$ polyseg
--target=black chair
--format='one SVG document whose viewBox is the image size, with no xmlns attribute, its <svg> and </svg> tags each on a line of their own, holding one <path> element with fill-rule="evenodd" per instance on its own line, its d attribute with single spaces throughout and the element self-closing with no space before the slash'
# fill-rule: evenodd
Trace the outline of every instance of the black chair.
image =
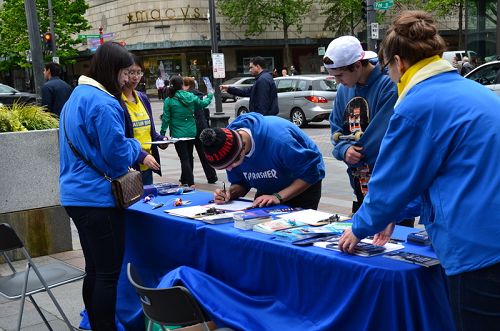
<svg viewBox="0 0 500 331">
<path fill-rule="evenodd" d="M 29 297 L 36 310 L 37 310 L 49 330 L 53 330 L 35 301 L 32 295 L 39 292 L 46 291 L 50 297 L 70 330 L 74 329 L 50 289 L 65 284 L 81 279 L 85 276 L 85 272 L 66 263 L 58 261 L 47 264 L 37 267 L 28 253 L 23 243 L 14 230 L 6 223 L 0 224 L 0 250 L 12 273 L 0 276 L 0 294 L 6 298 L 12 300 L 21 299 L 17 328 L 20 331 L 26 296 Z M 27 262 L 25 270 L 17 272 L 11 260 L 6 253 L 19 248 Z"/>
<path fill-rule="evenodd" d="M 188 326 L 200 323 L 203 331 L 210 331 L 208 324 L 209 319 L 204 313 L 196 301 L 187 288 L 181 286 L 177 286 L 168 288 L 149 288 L 144 286 L 142 281 L 132 264 L 128 262 L 127 267 L 127 275 L 130 282 L 134 287 L 140 299 L 143 311 L 146 316 L 149 320 L 147 331 L 150 331 L 154 322 L 161 326 L 162 330 L 166 331 L 165 326 Z M 220 328 L 213 331 L 230 331 L 233 329 L 225 328 Z"/>
</svg>

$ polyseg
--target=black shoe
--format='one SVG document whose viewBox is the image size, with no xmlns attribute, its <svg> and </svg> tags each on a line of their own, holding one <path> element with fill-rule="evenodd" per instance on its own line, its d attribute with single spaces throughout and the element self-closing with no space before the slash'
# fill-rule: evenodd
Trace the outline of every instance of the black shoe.
<svg viewBox="0 0 500 331">
<path fill-rule="evenodd" d="M 218 180 L 217 176 L 216 178 L 212 179 L 209 179 L 208 182 L 210 184 L 215 184 Z"/>
</svg>

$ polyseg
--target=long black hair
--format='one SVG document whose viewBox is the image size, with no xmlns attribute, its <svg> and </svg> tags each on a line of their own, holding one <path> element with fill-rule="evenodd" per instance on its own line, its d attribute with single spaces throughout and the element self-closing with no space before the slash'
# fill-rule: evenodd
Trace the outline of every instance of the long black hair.
<svg viewBox="0 0 500 331">
<path fill-rule="evenodd" d="M 92 78 L 104 86 L 107 91 L 119 99 L 121 94 L 121 88 L 119 84 L 118 77 L 120 70 L 130 67 L 133 63 L 131 55 L 124 47 L 117 43 L 113 42 L 106 42 L 99 46 L 91 61 L 88 74 L 90 78 Z"/>
<path fill-rule="evenodd" d="M 167 89 L 167 97 L 172 98 L 178 90 L 181 90 L 183 86 L 183 78 L 180 76 L 172 76 L 170 80 L 170 84 Z"/>
</svg>

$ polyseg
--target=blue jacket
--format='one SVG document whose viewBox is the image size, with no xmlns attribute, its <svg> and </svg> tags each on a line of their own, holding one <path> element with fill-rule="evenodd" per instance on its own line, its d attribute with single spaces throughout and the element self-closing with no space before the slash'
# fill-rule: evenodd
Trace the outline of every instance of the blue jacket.
<svg viewBox="0 0 500 331">
<path fill-rule="evenodd" d="M 325 170 L 322 155 L 315 143 L 295 125 L 288 121 L 274 116 L 265 116 L 255 113 L 250 113 L 240 116 L 231 123 L 228 128 L 234 130 L 245 128 L 252 133 L 254 151 L 251 156 L 246 156 L 244 162 L 239 166 L 227 172 L 229 181 L 233 184 L 238 184 L 248 189 L 255 188 L 264 194 L 272 194 L 287 187 L 298 178 L 312 185 L 323 179 L 325 175 Z"/>
<path fill-rule="evenodd" d="M 251 87 L 244 89 L 235 88 L 230 86 L 228 89 L 228 93 L 238 96 L 245 97 L 250 97 L 249 104 L 249 111 L 259 113 L 263 115 L 275 115 L 279 114 L 277 91 L 276 85 L 272 76 L 270 73 L 264 70 L 260 74 L 256 76 L 256 81 Z"/>
<path fill-rule="evenodd" d="M 43 85 L 41 89 L 42 101 L 42 105 L 47 107 L 47 110 L 59 116 L 63 107 L 65 103 L 69 98 L 72 92 L 71 86 L 57 76 L 54 76 Z"/>
<path fill-rule="evenodd" d="M 336 132 L 342 132 L 343 120 L 345 108 L 349 101 L 355 97 L 362 97 L 367 100 L 369 111 L 369 118 L 372 119 L 380 112 L 384 116 L 391 116 L 393 112 L 393 108 L 397 98 L 397 91 L 396 87 L 389 77 L 381 72 L 379 65 L 376 65 L 364 85 L 356 85 L 351 88 L 341 85 L 338 89 L 333 109 L 329 118 L 332 134 Z M 344 161 L 344 156 L 347 150 L 353 143 L 348 141 L 341 141 L 335 144 L 332 140 L 334 147 L 332 155 L 339 160 Z M 378 148 L 382 137 L 387 127 L 387 123 L 383 125 L 379 125 L 376 129 L 382 132 L 379 140 L 374 144 L 376 151 L 372 154 L 378 154 Z M 375 160 L 371 160 L 370 165 Z"/>
<path fill-rule="evenodd" d="M 148 114 L 150 120 L 152 141 L 160 141 L 164 139 L 164 136 L 161 135 L 156 131 L 150 102 L 146 94 L 136 90 L 137 95 L 144 106 Z M 126 106 L 122 100 L 119 101 L 124 109 L 125 123 L 125 134 L 127 138 L 133 138 L 134 136 L 132 123 L 130 115 L 126 108 Z M 140 171 L 140 164 L 148 154 L 147 152 L 141 149 L 137 162 L 133 165 L 134 169 Z M 160 158 L 158 149 L 158 145 L 151 145 L 152 151 L 152 155 L 160 165 Z M 161 167 L 160 170 L 152 170 L 161 176 Z"/>
<path fill-rule="evenodd" d="M 376 233 L 384 228 L 390 220 L 412 200 L 421 195 L 423 201 L 421 218 L 431 238 L 435 251 L 448 275 L 453 275 L 486 267 L 500 262 L 500 195 L 498 191 L 500 184 L 500 173 L 497 168 L 500 161 L 500 98 L 479 84 L 464 78 L 453 70 L 429 78 L 412 87 L 400 104 L 396 107 L 380 150 L 370 182 L 370 189 L 360 209 L 353 217 L 353 233 L 360 238 Z"/>
<path fill-rule="evenodd" d="M 83 75 L 79 80 L 79 84 L 75 89 L 63 108 L 60 119 L 59 139 L 60 151 L 60 193 L 61 205 L 67 206 L 114 207 L 115 203 L 112 193 L 110 182 L 76 156 L 70 148 L 65 136 L 65 131 L 76 149 L 96 167 L 112 178 L 124 175 L 137 159 L 141 150 L 141 146 L 137 140 L 125 137 L 124 126 L 124 111 L 117 99 L 97 86 L 97 82 Z"/>
</svg>

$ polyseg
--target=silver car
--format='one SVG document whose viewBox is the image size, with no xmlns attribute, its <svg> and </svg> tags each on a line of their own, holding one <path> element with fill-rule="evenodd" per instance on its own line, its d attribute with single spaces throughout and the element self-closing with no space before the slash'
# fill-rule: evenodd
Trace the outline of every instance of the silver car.
<svg viewBox="0 0 500 331">
<path fill-rule="evenodd" d="M 247 76 L 249 77 L 235 77 L 224 82 L 220 85 L 229 85 L 229 86 L 243 89 L 252 86 L 255 82 L 255 77 L 251 76 Z M 233 99 L 235 102 L 237 99 L 237 97 L 227 92 L 221 92 L 221 98 L 222 102 L 226 102 L 229 99 Z"/>
<path fill-rule="evenodd" d="M 464 77 L 475 81 L 483 85 L 497 94 L 497 96 L 500 96 L 500 61 L 493 61 L 484 64 L 475 68 L 464 76 Z"/>
<path fill-rule="evenodd" d="M 337 92 L 337 86 L 333 77 L 324 75 L 294 75 L 296 76 L 278 77 L 274 79 L 277 86 L 278 98 L 279 116 L 289 120 L 301 128 L 306 126 L 311 122 L 320 122 L 329 118 Z M 249 112 L 249 98 L 242 98 L 237 100 L 235 107 L 235 116 Z"/>
</svg>

